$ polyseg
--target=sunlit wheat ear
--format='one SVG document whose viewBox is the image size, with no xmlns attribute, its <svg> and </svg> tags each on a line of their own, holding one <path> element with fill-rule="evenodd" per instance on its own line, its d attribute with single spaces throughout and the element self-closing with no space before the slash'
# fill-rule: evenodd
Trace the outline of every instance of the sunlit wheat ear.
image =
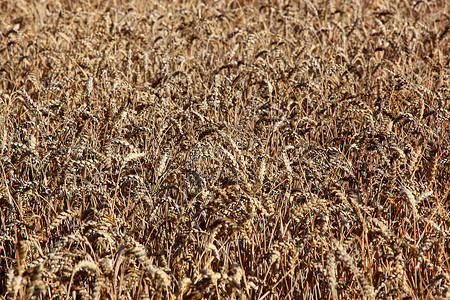
<svg viewBox="0 0 450 300">
<path fill-rule="evenodd" d="M 150 261 L 147 256 L 145 248 L 140 244 L 134 241 L 127 252 L 134 255 L 143 265 L 147 275 L 151 278 L 155 286 L 159 290 L 168 287 L 171 281 L 169 276 L 162 270 L 152 265 Z"/>
<path fill-rule="evenodd" d="M 185 293 L 187 292 L 192 284 L 192 280 L 189 278 L 186 277 L 181 280 L 180 285 L 177 292 L 177 296 L 180 300 L 184 294 Z"/>
<path fill-rule="evenodd" d="M 12 297 L 16 297 L 18 293 L 20 288 L 24 285 L 26 281 L 24 280 L 26 279 L 21 276 L 17 275 L 15 277 L 14 273 L 14 269 L 10 269 L 8 272 L 6 286 L 8 294 Z"/>
<path fill-rule="evenodd" d="M 64 221 L 74 217 L 78 214 L 79 210 L 77 208 L 73 208 L 73 209 L 59 213 L 54 219 L 49 227 L 50 232 L 51 231 L 61 225 Z"/>
<path fill-rule="evenodd" d="M 155 171 L 156 171 L 156 181 L 159 181 L 164 172 L 165 171 L 170 158 L 170 154 L 168 150 L 165 150 L 161 155 L 159 159 L 157 167 Z"/>
<path fill-rule="evenodd" d="M 260 157 L 260 165 L 258 175 L 258 182 L 262 187 L 264 180 L 264 179 L 266 175 L 267 167 L 266 161 L 266 157 L 265 155 Z"/>
<path fill-rule="evenodd" d="M 287 171 L 290 177 L 292 176 L 293 170 L 291 166 L 291 163 L 287 155 L 286 151 L 283 151 L 282 154 L 283 161 Z"/>
<path fill-rule="evenodd" d="M 409 207 L 412 212 L 414 217 L 417 218 L 419 217 L 418 212 L 416 206 L 416 198 L 408 188 L 402 185 L 401 190 L 405 197 L 407 201 Z"/>
<path fill-rule="evenodd" d="M 336 268 L 336 263 L 334 254 L 331 252 L 329 252 L 326 257 L 326 274 L 329 285 L 331 290 L 332 298 L 334 300 L 338 299 L 337 289 Z"/>
<path fill-rule="evenodd" d="M 348 254 L 346 249 L 344 248 L 342 244 L 335 240 L 334 239 L 333 244 L 335 248 L 338 259 L 344 263 L 357 278 L 362 289 L 364 296 L 368 299 L 375 299 L 375 295 L 373 286 L 369 284 L 369 283 L 361 272 L 357 267 L 354 262 L 353 258 Z"/>
<path fill-rule="evenodd" d="M 70 282 L 68 288 L 68 292 L 66 298 L 67 299 L 69 299 L 70 291 L 73 281 L 75 274 L 81 271 L 81 270 L 85 270 L 90 272 L 94 274 L 94 276 L 97 276 L 99 273 L 99 269 L 97 265 L 94 262 L 86 260 L 85 261 L 81 261 L 78 263 L 77 263 L 72 272 L 71 279 L 70 277 Z"/>
<path fill-rule="evenodd" d="M 125 163 L 136 160 L 140 159 L 146 156 L 146 152 L 143 152 L 139 153 L 131 153 L 127 155 L 123 158 L 123 163 Z"/>
</svg>

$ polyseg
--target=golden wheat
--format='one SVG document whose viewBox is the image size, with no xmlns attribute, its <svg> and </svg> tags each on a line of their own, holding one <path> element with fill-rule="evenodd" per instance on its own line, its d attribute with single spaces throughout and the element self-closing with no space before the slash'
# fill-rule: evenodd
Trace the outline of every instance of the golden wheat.
<svg viewBox="0 0 450 300">
<path fill-rule="evenodd" d="M 20 0 L 1 3 L 0 33 L 0 298 L 22 299 L 342 299 L 374 298 L 448 299 L 450 292 L 449 248 L 450 230 L 450 141 L 448 137 L 450 117 L 448 3 L 444 1 L 277 1 L 90 1 L 85 2 L 53 1 L 30 3 Z"/>
</svg>

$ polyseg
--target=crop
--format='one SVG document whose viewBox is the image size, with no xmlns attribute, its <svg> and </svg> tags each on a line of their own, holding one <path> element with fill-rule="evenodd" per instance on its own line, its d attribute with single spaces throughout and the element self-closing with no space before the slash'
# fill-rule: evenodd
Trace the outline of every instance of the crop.
<svg viewBox="0 0 450 300">
<path fill-rule="evenodd" d="M 450 92 L 449 85 L 450 21 L 448 1 L 130 1 L 16 1 L 0 1 L 0 270 L 0 299 L 251 299 L 444 299 L 450 297 Z"/>
</svg>

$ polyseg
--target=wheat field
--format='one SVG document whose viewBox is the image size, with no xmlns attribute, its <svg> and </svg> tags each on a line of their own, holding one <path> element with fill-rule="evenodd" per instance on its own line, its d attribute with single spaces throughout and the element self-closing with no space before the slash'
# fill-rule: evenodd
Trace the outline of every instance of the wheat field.
<svg viewBox="0 0 450 300">
<path fill-rule="evenodd" d="M 0 9 L 0 299 L 450 299 L 450 6 L 447 1 L 316 1 L 121 1 L 2 1 Z"/>
</svg>

